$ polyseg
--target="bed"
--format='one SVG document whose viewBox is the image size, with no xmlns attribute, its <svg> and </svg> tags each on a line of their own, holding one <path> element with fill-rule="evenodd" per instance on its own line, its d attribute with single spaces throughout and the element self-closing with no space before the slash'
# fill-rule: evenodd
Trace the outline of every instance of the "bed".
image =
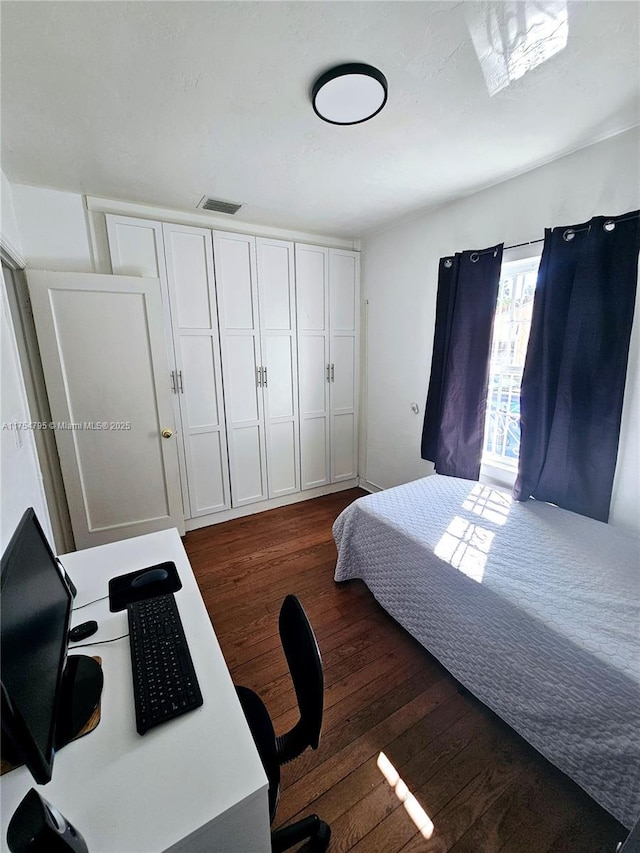
<svg viewBox="0 0 640 853">
<path fill-rule="evenodd" d="M 435 475 L 358 499 L 339 515 L 332 530 L 339 551 L 334 580 L 363 579 L 379 603 L 465 686 L 629 829 L 640 815 L 640 537 L 544 503 L 512 501 L 509 493 L 471 481 Z"/>
</svg>

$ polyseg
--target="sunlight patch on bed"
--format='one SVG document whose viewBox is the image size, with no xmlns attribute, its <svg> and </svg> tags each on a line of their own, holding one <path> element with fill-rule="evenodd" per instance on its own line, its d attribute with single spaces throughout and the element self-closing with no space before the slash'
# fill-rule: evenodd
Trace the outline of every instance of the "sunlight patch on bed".
<svg viewBox="0 0 640 853">
<path fill-rule="evenodd" d="M 511 496 L 479 483 L 471 490 L 461 507 L 497 525 L 505 525 L 512 503 Z"/>
<path fill-rule="evenodd" d="M 386 755 L 380 751 L 377 761 L 377 765 L 387 782 L 393 790 L 422 836 L 426 839 L 432 838 L 434 830 L 434 824 L 400 776 L 398 772 Z"/>
<path fill-rule="evenodd" d="M 477 582 L 482 582 L 488 555 L 495 533 L 486 529 L 456 515 L 434 549 L 434 554 Z"/>
</svg>

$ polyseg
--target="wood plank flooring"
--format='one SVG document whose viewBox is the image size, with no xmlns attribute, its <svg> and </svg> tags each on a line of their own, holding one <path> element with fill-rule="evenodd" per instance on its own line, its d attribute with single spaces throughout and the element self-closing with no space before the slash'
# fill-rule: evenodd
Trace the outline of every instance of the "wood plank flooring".
<svg viewBox="0 0 640 853">
<path fill-rule="evenodd" d="M 277 617 L 283 597 L 291 591 L 300 597 L 314 628 L 322 654 L 325 677 L 325 706 L 323 732 L 318 751 L 309 750 L 283 769 L 281 797 L 276 826 L 315 812 L 332 826 L 331 852 L 390 853 L 417 851 L 473 853 L 612 853 L 626 834 L 622 826 L 458 684 L 417 642 L 383 611 L 360 580 L 338 585 L 333 581 L 336 553 L 330 527 L 340 511 L 364 492 L 355 489 L 187 533 L 184 543 L 234 681 L 260 693 L 280 734 L 297 720 L 296 701 L 278 636 Z"/>
</svg>

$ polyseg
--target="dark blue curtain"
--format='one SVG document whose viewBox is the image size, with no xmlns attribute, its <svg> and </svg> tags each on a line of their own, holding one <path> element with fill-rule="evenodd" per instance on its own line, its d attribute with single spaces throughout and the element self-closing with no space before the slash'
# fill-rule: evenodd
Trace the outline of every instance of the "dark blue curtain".
<svg viewBox="0 0 640 853">
<path fill-rule="evenodd" d="M 422 458 L 432 461 L 438 473 L 475 480 L 479 478 L 483 441 L 492 327 L 497 298 L 502 258 L 502 244 L 485 250 L 464 252 L 440 260 L 436 309 L 436 319 L 430 381 L 425 411 L 421 448 Z"/>
<path fill-rule="evenodd" d="M 616 462 L 629 347 L 635 301 L 640 240 L 639 211 L 616 217 L 595 217 L 588 223 L 546 231 L 534 302 L 530 336 L 521 386 L 521 440 L 518 475 L 513 496 L 522 502 L 531 496 L 602 521 L 607 521 Z"/>
</svg>

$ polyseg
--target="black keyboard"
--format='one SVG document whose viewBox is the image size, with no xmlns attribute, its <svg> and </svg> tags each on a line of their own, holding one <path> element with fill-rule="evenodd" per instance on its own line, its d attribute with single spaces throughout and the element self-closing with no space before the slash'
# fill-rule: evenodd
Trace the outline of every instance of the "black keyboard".
<svg viewBox="0 0 640 853">
<path fill-rule="evenodd" d="M 152 727 L 181 715 L 202 705 L 203 701 L 179 614 L 173 593 L 127 604 L 137 731 L 142 735 Z"/>
</svg>

